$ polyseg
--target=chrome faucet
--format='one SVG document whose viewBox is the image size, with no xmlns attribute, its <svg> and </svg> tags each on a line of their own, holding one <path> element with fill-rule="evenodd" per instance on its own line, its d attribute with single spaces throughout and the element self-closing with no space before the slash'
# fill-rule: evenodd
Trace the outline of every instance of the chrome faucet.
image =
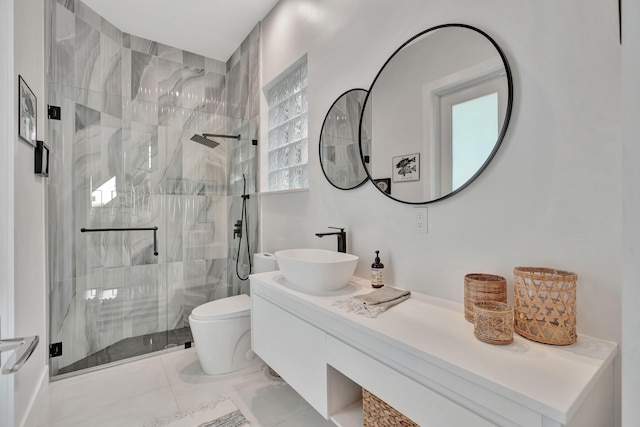
<svg viewBox="0 0 640 427">
<path fill-rule="evenodd" d="M 315 233 L 316 236 L 321 238 L 325 236 L 333 235 L 337 235 L 337 251 L 339 252 L 346 253 L 346 233 L 344 228 L 336 227 L 327 227 L 333 229 L 340 230 L 335 232 L 321 233 Z"/>
</svg>

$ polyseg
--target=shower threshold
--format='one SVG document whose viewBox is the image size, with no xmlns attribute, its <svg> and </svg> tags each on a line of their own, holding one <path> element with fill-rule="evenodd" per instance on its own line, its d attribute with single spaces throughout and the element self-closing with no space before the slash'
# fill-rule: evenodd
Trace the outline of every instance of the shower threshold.
<svg viewBox="0 0 640 427">
<path fill-rule="evenodd" d="M 176 329 L 133 337 L 123 339 L 101 350 L 62 368 L 59 368 L 56 376 L 68 374 L 78 371 L 94 368 L 98 366 L 144 355 L 159 351 L 176 347 L 193 342 L 191 331 L 189 327 L 185 327 Z"/>
</svg>

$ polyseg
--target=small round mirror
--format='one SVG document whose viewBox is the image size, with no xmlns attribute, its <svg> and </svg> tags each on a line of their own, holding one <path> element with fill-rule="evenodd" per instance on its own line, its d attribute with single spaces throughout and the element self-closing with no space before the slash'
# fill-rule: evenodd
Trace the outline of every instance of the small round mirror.
<svg viewBox="0 0 640 427">
<path fill-rule="evenodd" d="M 320 136 L 319 151 L 320 161 L 323 172 L 328 181 L 336 188 L 346 190 L 355 188 L 363 184 L 368 178 L 361 161 L 358 140 L 360 116 L 367 91 L 363 89 L 352 89 L 339 96 L 330 108 L 324 120 Z"/>
<path fill-rule="evenodd" d="M 462 24 L 447 24 L 432 28 L 417 35 L 406 42 L 389 58 L 375 78 L 366 97 L 361 118 L 360 146 L 362 161 L 371 180 L 383 194 L 402 203 L 423 204 L 447 198 L 465 188 L 484 170 L 495 154 L 503 139 L 509 122 L 513 99 L 513 86 L 511 72 L 505 56 L 495 42 L 481 30 Z"/>
</svg>

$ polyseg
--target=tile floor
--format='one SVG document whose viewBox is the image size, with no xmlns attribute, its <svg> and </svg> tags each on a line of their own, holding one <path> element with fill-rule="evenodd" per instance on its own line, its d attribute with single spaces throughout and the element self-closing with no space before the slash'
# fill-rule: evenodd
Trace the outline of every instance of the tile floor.
<svg viewBox="0 0 640 427">
<path fill-rule="evenodd" d="M 35 403 L 26 427 L 63 427 L 80 426 L 103 427 L 143 427 L 158 424 L 158 420 L 175 414 L 191 411 L 226 396 L 240 409 L 253 427 L 286 427 L 301 426 L 308 427 L 335 426 L 330 421 L 326 421 L 312 408 L 283 380 L 271 377 L 266 370 L 266 365 L 257 359 L 255 365 L 235 373 L 218 376 L 208 376 L 202 371 L 194 348 L 172 352 L 53 382 L 42 390 Z"/>
</svg>

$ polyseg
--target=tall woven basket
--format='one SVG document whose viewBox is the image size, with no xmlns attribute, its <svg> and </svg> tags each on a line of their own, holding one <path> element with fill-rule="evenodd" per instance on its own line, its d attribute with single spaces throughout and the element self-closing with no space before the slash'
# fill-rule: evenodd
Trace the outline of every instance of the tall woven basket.
<svg viewBox="0 0 640 427">
<path fill-rule="evenodd" d="M 547 344 L 558 345 L 568 345 L 576 342 L 577 338 L 576 323 L 576 286 L 578 277 L 575 273 L 547 268 L 531 267 L 515 267 L 514 272 L 514 330 L 519 334 L 531 340 Z"/>
<path fill-rule="evenodd" d="M 506 279 L 501 276 L 489 274 L 471 273 L 464 276 L 464 308 L 466 321 L 474 322 L 474 303 L 488 301 L 507 303 Z"/>
</svg>

